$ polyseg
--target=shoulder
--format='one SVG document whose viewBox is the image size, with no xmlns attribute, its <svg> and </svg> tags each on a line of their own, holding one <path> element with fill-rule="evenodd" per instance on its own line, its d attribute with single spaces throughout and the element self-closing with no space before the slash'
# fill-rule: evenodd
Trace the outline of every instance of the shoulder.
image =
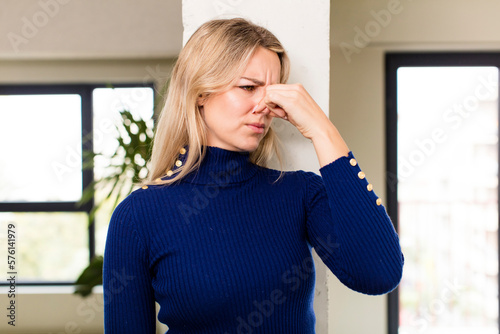
<svg viewBox="0 0 500 334">
<path fill-rule="evenodd" d="M 136 189 L 122 200 L 115 208 L 112 214 L 109 226 L 109 230 L 122 235 L 128 234 L 130 237 L 134 236 L 142 240 L 148 239 L 151 233 L 152 224 L 160 214 L 162 206 L 158 205 L 162 200 L 159 198 L 160 186 L 150 186 Z"/>
<path fill-rule="evenodd" d="M 156 201 L 153 197 L 158 196 L 160 186 L 146 186 L 141 188 L 136 189 L 122 200 L 115 208 L 111 220 L 111 224 L 115 221 L 128 221 L 136 224 L 141 220 L 137 217 L 142 217 L 146 212 L 150 211 Z"/>
<path fill-rule="evenodd" d="M 150 202 L 161 196 L 172 196 L 183 187 L 178 184 L 172 184 L 168 185 L 162 184 L 160 185 L 146 185 L 135 189 L 124 199 L 125 205 L 133 205 L 136 210 L 147 208 L 149 206 Z"/>
<path fill-rule="evenodd" d="M 144 188 L 139 188 L 134 190 L 128 195 L 119 203 L 115 209 L 115 213 L 120 212 L 125 212 L 129 214 L 133 213 L 137 208 L 137 203 L 142 201 L 146 199 L 147 195 L 147 194 L 144 190 L 148 189 L 150 187 L 142 187 Z"/>
<path fill-rule="evenodd" d="M 175 183 L 167 185 L 163 184 L 159 185 L 150 185 L 139 187 L 133 191 L 125 198 L 120 203 L 115 210 L 119 213 L 126 212 L 129 219 L 133 219 L 136 225 L 145 226 L 149 225 L 153 221 L 162 220 L 166 216 L 170 215 L 173 210 L 178 210 L 178 203 L 192 200 L 193 194 L 193 185 L 188 183 Z"/>
</svg>

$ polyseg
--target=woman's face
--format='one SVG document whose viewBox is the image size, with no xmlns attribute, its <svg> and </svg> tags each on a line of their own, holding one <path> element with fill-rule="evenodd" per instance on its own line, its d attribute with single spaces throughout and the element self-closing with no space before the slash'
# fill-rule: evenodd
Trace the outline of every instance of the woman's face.
<svg viewBox="0 0 500 334">
<path fill-rule="evenodd" d="M 266 134 L 272 121 L 272 117 L 267 107 L 255 109 L 265 94 L 265 90 L 268 85 L 279 83 L 280 75 L 280 62 L 277 54 L 260 46 L 252 56 L 243 74 L 237 80 L 235 85 L 224 92 L 211 95 L 201 103 L 200 110 L 208 128 L 207 137 L 209 146 L 213 146 L 233 151 L 240 151 L 251 152 L 257 148 L 261 140 Z"/>
</svg>

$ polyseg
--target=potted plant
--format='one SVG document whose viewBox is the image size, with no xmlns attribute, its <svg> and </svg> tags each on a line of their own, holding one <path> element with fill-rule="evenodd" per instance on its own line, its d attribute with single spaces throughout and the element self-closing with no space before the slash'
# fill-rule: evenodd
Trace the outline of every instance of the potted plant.
<svg viewBox="0 0 500 334">
<path fill-rule="evenodd" d="M 92 152 L 86 152 L 84 157 L 87 162 L 84 168 L 93 168 L 95 159 L 99 157 L 109 161 L 105 176 L 93 181 L 83 192 L 80 204 L 88 203 L 94 196 L 97 189 L 104 190 L 105 196 L 95 204 L 89 215 L 89 224 L 93 223 L 96 212 L 106 203 L 112 202 L 112 209 L 134 189 L 139 181 L 147 176 L 148 172 L 146 164 L 150 157 L 153 138 L 153 120 L 146 120 L 134 117 L 128 109 L 120 111 L 122 122 L 116 128 L 118 145 L 115 151 L 109 156 Z M 75 293 L 84 297 L 91 294 L 93 287 L 102 284 L 103 256 L 99 255 L 94 257 L 75 282 Z"/>
</svg>

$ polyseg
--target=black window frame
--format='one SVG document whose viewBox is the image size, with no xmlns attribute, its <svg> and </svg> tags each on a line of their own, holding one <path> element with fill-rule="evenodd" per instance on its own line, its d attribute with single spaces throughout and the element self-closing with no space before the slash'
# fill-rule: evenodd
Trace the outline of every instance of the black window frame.
<svg viewBox="0 0 500 334">
<path fill-rule="evenodd" d="M 401 67 L 457 67 L 490 66 L 500 68 L 500 52 L 389 52 L 385 54 L 385 100 L 386 118 L 385 122 L 386 130 L 386 166 L 387 170 L 386 179 L 387 203 L 386 207 L 397 231 L 399 223 L 398 202 L 397 170 L 397 69 Z M 388 334 L 398 334 L 399 328 L 399 293 L 398 288 L 388 295 Z M 499 247 L 498 251 L 500 263 L 500 227 L 497 236 L 499 243 Z M 500 185 L 497 190 L 499 200 L 500 198 Z M 500 144 L 497 154 L 500 158 Z M 498 286 L 500 292 L 500 278 L 499 276 Z M 499 317 L 499 332 L 500 330 L 500 315 Z M 500 297 L 499 299 L 499 310 L 500 308 Z"/>
<path fill-rule="evenodd" d="M 98 88 L 151 88 L 153 91 L 153 99 L 156 100 L 155 82 L 150 81 L 146 82 L 108 83 L 97 83 L 67 84 L 63 83 L 49 84 L 0 84 L 0 95 L 32 95 L 77 94 L 81 96 L 81 119 L 82 151 L 94 151 L 93 138 L 93 91 Z M 79 206 L 77 201 L 73 202 L 0 202 L 0 212 L 85 212 L 88 216 L 95 205 L 93 196 L 88 202 Z M 18 281 L 15 285 L 24 286 L 63 286 L 74 285 L 75 281 L 53 281 L 27 282 Z M 89 253 L 89 263 L 96 256 L 95 251 L 95 220 L 88 225 Z M 82 191 L 91 184 L 94 178 L 94 174 L 93 169 L 84 168 L 82 171 Z M 8 283 L 1 282 L 0 286 L 7 286 Z M 84 157 L 82 153 L 82 167 L 84 164 Z"/>
</svg>

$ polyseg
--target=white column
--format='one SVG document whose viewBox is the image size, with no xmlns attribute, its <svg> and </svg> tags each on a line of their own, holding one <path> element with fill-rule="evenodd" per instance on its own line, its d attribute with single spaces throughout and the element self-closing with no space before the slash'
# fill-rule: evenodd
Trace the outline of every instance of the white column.
<svg viewBox="0 0 500 334">
<path fill-rule="evenodd" d="M 316 101 L 328 116 L 329 110 L 329 97 L 330 49 L 329 45 L 330 19 L 330 1 L 326 0 L 307 1 L 303 0 L 254 0 L 250 1 L 236 0 L 183 0 L 182 10 L 184 30 L 184 43 L 201 24 L 211 19 L 220 18 L 242 17 L 265 27 L 275 34 L 282 43 L 290 56 L 291 64 L 291 73 L 289 83 L 301 83 Z M 283 142 L 285 150 L 286 170 L 296 170 L 300 169 L 318 172 L 319 163 L 311 142 L 303 137 L 291 124 L 280 119 L 275 119 L 275 128 Z M 316 333 L 321 334 L 328 334 L 327 318 L 328 312 L 327 269 L 319 258 L 315 255 L 317 274 L 314 306 L 317 318 Z"/>
</svg>

